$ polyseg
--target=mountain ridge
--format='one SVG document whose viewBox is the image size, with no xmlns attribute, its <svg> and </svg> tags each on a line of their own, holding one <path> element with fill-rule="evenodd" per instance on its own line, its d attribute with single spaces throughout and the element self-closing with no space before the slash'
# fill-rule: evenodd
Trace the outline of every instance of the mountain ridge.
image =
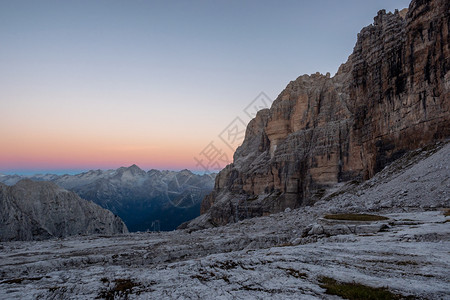
<svg viewBox="0 0 450 300">
<path fill-rule="evenodd" d="M 163 230 L 172 230 L 181 224 L 194 218 L 200 214 L 200 205 L 203 197 L 213 189 L 215 174 L 201 175 L 195 174 L 186 169 L 179 171 L 160 170 L 152 169 L 146 172 L 134 164 L 128 167 L 121 167 L 115 170 L 93 170 L 73 175 L 59 175 L 45 174 L 25 177 L 37 181 L 48 180 L 66 189 L 76 192 L 81 198 L 89 200 L 111 211 L 122 218 L 130 231 Z M 0 181 L 11 185 L 24 178 L 18 175 L 8 175 L 0 177 Z M 159 225 L 155 226 L 156 221 Z"/>
<path fill-rule="evenodd" d="M 261 216 L 306 205 L 312 205 L 321 199 L 325 191 L 337 183 L 355 180 L 362 181 L 369 179 L 391 162 L 397 159 L 407 152 L 450 136 L 450 77 L 449 22 L 450 2 L 442 0 L 430 1 L 412 1 L 407 11 L 388 13 L 384 10 L 379 11 L 372 24 L 362 29 L 358 36 L 353 52 L 333 77 L 321 74 L 303 75 L 290 82 L 268 109 L 260 110 L 254 119 L 248 124 L 243 144 L 235 152 L 233 162 L 217 174 L 214 191 L 203 199 L 201 210 L 206 226 L 222 225 L 250 217 Z"/>
<path fill-rule="evenodd" d="M 110 234 L 128 233 L 127 228 L 120 218 L 109 211 L 89 201 L 82 199 L 73 192 L 68 191 L 51 182 L 36 182 L 29 179 L 24 179 L 11 186 L 0 183 L 0 218 L 1 222 L 0 231 L 0 241 L 21 240 L 39 240 L 57 237 L 61 238 L 74 235 L 87 234 Z"/>
</svg>

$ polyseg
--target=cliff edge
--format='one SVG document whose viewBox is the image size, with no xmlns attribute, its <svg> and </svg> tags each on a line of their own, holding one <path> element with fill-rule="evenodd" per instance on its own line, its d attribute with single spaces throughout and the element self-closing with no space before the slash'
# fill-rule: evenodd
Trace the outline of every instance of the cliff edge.
<svg viewBox="0 0 450 300">
<path fill-rule="evenodd" d="M 450 2 L 443 0 L 413 0 L 408 9 L 387 13 L 383 10 L 379 11 L 372 24 L 362 29 L 358 36 L 353 52 L 333 77 L 320 74 L 304 75 L 289 83 L 273 103 L 271 108 L 260 111 L 248 125 L 244 142 L 235 152 L 234 161 L 220 172 L 216 178 L 214 191 L 203 199 L 201 209 L 202 216 L 195 222 L 197 228 L 221 225 L 247 218 L 265 215 L 315 203 L 322 198 L 328 188 L 340 182 L 351 181 L 365 181 L 408 151 L 450 137 L 450 54 L 449 44 L 450 34 Z"/>
</svg>

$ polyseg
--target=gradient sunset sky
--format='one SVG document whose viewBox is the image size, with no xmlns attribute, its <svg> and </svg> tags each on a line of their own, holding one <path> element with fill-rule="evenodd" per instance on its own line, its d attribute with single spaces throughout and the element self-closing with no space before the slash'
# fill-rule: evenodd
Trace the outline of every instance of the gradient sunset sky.
<svg viewBox="0 0 450 300">
<path fill-rule="evenodd" d="M 269 104 L 266 95 L 273 100 L 289 82 L 301 75 L 318 72 L 334 74 L 351 53 L 360 29 L 372 23 L 379 9 L 390 11 L 407 7 L 410 0 L 226 1 L 91 1 L 28 1 L 0 0 L 0 173 L 9 174 L 16 173 L 75 172 L 91 169 L 106 169 L 135 164 L 144 169 L 203 169 L 199 162 L 207 163 L 206 152 L 216 150 L 227 156 L 209 169 L 223 167 L 225 159 L 231 160 L 233 151 L 242 137 L 227 134 L 245 129 L 255 105 Z"/>
</svg>

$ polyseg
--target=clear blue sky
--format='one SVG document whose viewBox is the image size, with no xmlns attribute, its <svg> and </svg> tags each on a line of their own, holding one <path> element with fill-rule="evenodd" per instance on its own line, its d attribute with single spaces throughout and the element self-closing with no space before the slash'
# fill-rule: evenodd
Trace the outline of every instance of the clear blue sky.
<svg viewBox="0 0 450 300">
<path fill-rule="evenodd" d="M 237 116 L 244 118 L 242 110 L 262 91 L 274 99 L 290 81 L 305 73 L 334 73 L 351 53 L 360 29 L 370 24 L 380 8 L 388 11 L 408 7 L 409 0 L 274 1 L 13 1 L 0 1 L 0 135 L 7 146 L 0 149 L 0 173 L 28 170 L 105 168 L 136 163 L 144 168 L 194 168 L 193 158 L 211 141 L 216 141 L 219 133 Z"/>
</svg>

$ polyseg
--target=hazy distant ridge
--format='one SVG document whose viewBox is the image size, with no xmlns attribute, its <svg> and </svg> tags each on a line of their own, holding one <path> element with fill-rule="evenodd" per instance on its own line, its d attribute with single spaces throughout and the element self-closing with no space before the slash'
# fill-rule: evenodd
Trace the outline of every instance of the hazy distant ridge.
<svg viewBox="0 0 450 300">
<path fill-rule="evenodd" d="M 0 182 L 12 185 L 25 178 L 37 181 L 51 181 L 64 188 L 75 192 L 82 198 L 92 201 L 120 216 L 131 231 L 157 230 L 158 226 L 162 230 L 172 230 L 182 223 L 197 217 L 200 213 L 200 204 L 204 196 L 213 190 L 215 174 L 197 175 L 188 170 L 176 171 L 161 171 L 152 169 L 146 172 L 135 165 L 128 167 L 122 167 L 115 170 L 93 170 L 75 175 L 66 175 L 42 174 L 30 176 L 12 175 L 0 176 Z"/>
</svg>

